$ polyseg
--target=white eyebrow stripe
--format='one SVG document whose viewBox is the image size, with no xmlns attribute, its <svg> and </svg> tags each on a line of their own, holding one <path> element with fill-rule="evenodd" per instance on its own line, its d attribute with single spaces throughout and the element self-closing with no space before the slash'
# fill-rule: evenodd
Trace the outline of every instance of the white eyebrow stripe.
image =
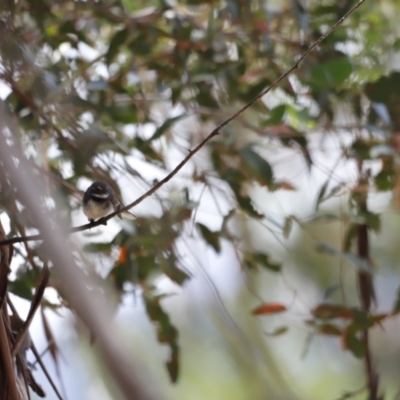
<svg viewBox="0 0 400 400">
<path fill-rule="evenodd" d="M 91 196 L 95 198 L 105 199 L 108 198 L 108 194 L 96 194 L 92 193 Z"/>
</svg>

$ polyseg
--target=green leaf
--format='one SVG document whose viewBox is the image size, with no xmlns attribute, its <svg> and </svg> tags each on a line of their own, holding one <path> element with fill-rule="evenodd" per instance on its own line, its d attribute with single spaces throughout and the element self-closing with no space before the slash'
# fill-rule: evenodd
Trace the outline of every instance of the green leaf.
<svg viewBox="0 0 400 400">
<path fill-rule="evenodd" d="M 27 300 L 31 301 L 33 296 L 32 289 L 32 282 L 30 282 L 26 279 L 17 278 L 15 281 L 10 281 L 8 284 L 8 291 L 13 294 Z"/>
<path fill-rule="evenodd" d="M 321 187 L 318 193 L 315 209 L 315 211 L 318 211 L 319 206 L 322 202 L 324 198 L 329 182 L 329 178 Z"/>
<path fill-rule="evenodd" d="M 270 164 L 262 157 L 251 148 L 251 146 L 245 146 L 239 150 L 239 153 L 249 167 L 261 177 L 265 185 L 271 184 L 273 179 L 273 173 Z"/>
<path fill-rule="evenodd" d="M 220 238 L 220 232 L 218 231 L 216 232 L 212 231 L 206 226 L 200 223 L 197 223 L 196 225 L 205 241 L 218 253 L 220 253 L 221 249 Z"/>
<path fill-rule="evenodd" d="M 344 336 L 344 341 L 348 349 L 353 353 L 355 357 L 360 358 L 364 357 L 366 352 L 366 350 L 365 346 L 362 341 L 355 336 L 350 334 Z"/>
<path fill-rule="evenodd" d="M 316 211 L 318 211 L 319 206 L 324 202 L 329 199 L 330 199 L 338 194 L 343 187 L 345 183 L 340 183 L 331 189 L 327 195 L 326 193 L 329 183 L 329 178 L 322 186 L 318 194 L 317 199 L 315 210 Z"/>
<path fill-rule="evenodd" d="M 171 128 L 174 124 L 185 116 L 185 114 L 183 114 L 176 117 L 173 117 L 168 119 L 158 128 L 157 128 L 155 132 L 149 140 L 150 141 L 152 141 L 161 137 L 165 132 Z"/>
<path fill-rule="evenodd" d="M 296 107 L 287 104 L 286 109 L 286 119 L 289 125 L 296 130 L 301 129 L 314 129 L 316 126 L 316 118 L 312 117 L 308 109 L 304 108 L 299 109 Z"/>
<path fill-rule="evenodd" d="M 324 293 L 323 297 L 325 301 L 326 300 L 328 299 L 336 292 L 341 288 L 341 285 L 339 284 L 334 284 L 330 286 L 324 291 Z"/>
<path fill-rule="evenodd" d="M 281 137 L 280 140 L 281 143 L 290 148 L 300 149 L 302 153 L 308 168 L 311 168 L 313 162 L 308 148 L 308 141 L 307 139 L 302 132 L 294 130 L 293 128 L 289 128 L 292 129 L 296 134 L 289 136 Z"/>
<path fill-rule="evenodd" d="M 332 246 L 325 243 L 320 243 L 320 242 L 315 244 L 315 248 L 318 252 L 322 253 L 326 253 L 335 256 L 339 256 L 343 254 L 338 250 Z"/>
<path fill-rule="evenodd" d="M 400 285 L 397 291 L 397 297 L 395 301 L 394 307 L 393 308 L 393 312 L 400 312 Z"/>
<path fill-rule="evenodd" d="M 380 214 L 376 214 L 371 212 L 365 212 L 364 215 L 366 222 L 370 229 L 372 229 L 374 232 L 379 233 L 381 229 L 381 223 Z"/>
<path fill-rule="evenodd" d="M 84 251 L 92 253 L 100 253 L 109 254 L 111 250 L 111 243 L 109 242 L 105 242 L 101 243 L 90 243 L 85 245 L 83 249 L 84 249 Z"/>
<path fill-rule="evenodd" d="M 366 311 L 354 309 L 354 314 L 355 312 L 354 318 L 352 324 L 347 328 L 353 332 L 364 330 L 369 328 L 373 326 L 375 322 L 374 321 L 369 315 Z"/>
<path fill-rule="evenodd" d="M 107 111 L 110 117 L 117 123 L 128 124 L 132 123 L 136 123 L 138 122 L 137 115 L 137 111 L 136 107 L 132 104 L 128 105 L 119 105 L 113 106 L 108 108 Z"/>
<path fill-rule="evenodd" d="M 258 219 L 264 218 L 264 215 L 261 214 L 257 212 L 253 205 L 251 200 L 250 197 L 240 195 L 236 193 L 235 192 L 236 198 L 241 209 L 246 212 L 251 216 Z"/>
<path fill-rule="evenodd" d="M 396 313 L 400 312 L 400 285 L 398 288 L 396 297 L 393 308 L 393 313 Z"/>
<path fill-rule="evenodd" d="M 352 223 L 347 227 L 344 237 L 343 246 L 343 250 L 346 252 L 350 251 L 353 241 L 357 236 L 358 230 L 358 224 Z"/>
<path fill-rule="evenodd" d="M 289 239 L 288 238 L 291 232 L 293 225 L 293 217 L 291 216 L 289 216 L 285 218 L 285 222 L 283 228 L 283 235 L 285 239 Z"/>
<path fill-rule="evenodd" d="M 153 163 L 158 162 L 162 165 L 163 165 L 163 159 L 161 155 L 153 149 L 151 143 L 138 137 L 134 138 L 129 145 L 129 147 L 134 148 L 135 148 L 141 152 L 146 158 L 148 160 Z"/>
<path fill-rule="evenodd" d="M 318 331 L 320 333 L 325 335 L 334 336 L 340 336 L 341 334 L 341 330 L 335 325 L 331 323 L 325 323 L 323 324 L 317 325 Z"/>
<path fill-rule="evenodd" d="M 282 326 L 275 329 L 274 330 L 274 331 L 267 333 L 269 332 L 264 332 L 264 334 L 268 336 L 275 337 L 279 336 L 287 332 L 289 328 L 286 326 Z"/>
<path fill-rule="evenodd" d="M 249 253 L 245 255 L 244 260 L 245 265 L 250 269 L 256 269 L 258 265 L 259 266 L 274 272 L 279 272 L 283 266 L 279 263 L 278 263 L 270 261 L 269 257 L 267 254 L 258 252 L 259 253 Z"/>
<path fill-rule="evenodd" d="M 311 79 L 310 80 L 310 85 L 314 87 L 327 90 L 330 86 L 336 89 L 336 87 L 342 85 L 350 76 L 353 71 L 353 67 L 347 56 L 341 58 L 321 63 L 310 72 Z"/>
<path fill-rule="evenodd" d="M 277 125 L 281 123 L 283 119 L 286 109 L 286 104 L 282 104 L 270 110 L 269 118 L 265 120 L 262 120 L 260 123 L 261 126 L 264 127 L 272 125 Z"/>
<path fill-rule="evenodd" d="M 106 61 L 108 66 L 111 62 L 112 62 L 114 58 L 120 50 L 120 48 L 126 41 L 129 35 L 129 30 L 125 28 L 116 33 L 111 40 L 109 46 L 106 56 Z"/>
<path fill-rule="evenodd" d="M 391 168 L 386 168 L 388 169 L 384 169 L 377 174 L 374 179 L 374 182 L 376 186 L 379 191 L 388 191 L 393 189 L 395 185 L 396 179 L 396 175 L 395 171 Z"/>
<path fill-rule="evenodd" d="M 216 109 L 220 108 L 218 103 L 211 94 L 212 88 L 208 85 L 203 82 L 196 84 L 197 88 L 198 87 L 199 91 L 197 95 L 196 94 L 196 99 L 199 105 L 204 107 Z"/>
<path fill-rule="evenodd" d="M 228 182 L 230 185 L 235 195 L 237 201 L 241 209 L 251 216 L 251 217 L 260 219 L 265 217 L 264 216 L 264 215 L 259 213 L 254 207 L 252 202 L 249 196 L 245 196 L 240 193 L 240 185 L 237 184 L 233 182 Z"/>
<path fill-rule="evenodd" d="M 161 270 L 168 276 L 171 280 L 181 286 L 186 280 L 190 279 L 190 276 L 179 268 L 177 266 L 177 261 L 173 253 L 166 256 L 162 254 L 158 257 Z"/>
</svg>

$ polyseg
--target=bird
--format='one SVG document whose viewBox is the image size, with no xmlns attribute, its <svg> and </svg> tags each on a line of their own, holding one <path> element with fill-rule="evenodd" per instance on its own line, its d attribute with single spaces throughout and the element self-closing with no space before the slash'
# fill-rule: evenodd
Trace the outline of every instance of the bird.
<svg viewBox="0 0 400 400">
<path fill-rule="evenodd" d="M 95 220 L 106 216 L 113 212 L 123 208 L 113 189 L 106 183 L 102 181 L 94 181 L 88 188 L 84 194 L 83 199 L 83 211 L 90 223 L 94 222 Z M 123 211 L 118 216 L 119 218 L 136 219 L 135 215 L 127 211 Z"/>
</svg>

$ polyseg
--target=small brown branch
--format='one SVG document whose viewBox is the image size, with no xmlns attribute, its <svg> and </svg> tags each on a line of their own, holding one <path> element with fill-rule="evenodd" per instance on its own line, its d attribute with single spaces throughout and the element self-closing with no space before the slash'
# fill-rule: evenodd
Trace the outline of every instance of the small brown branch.
<svg viewBox="0 0 400 400">
<path fill-rule="evenodd" d="M 125 206 L 121 209 L 110 214 L 94 222 L 69 229 L 67 233 L 71 234 L 89 229 L 101 225 L 105 225 L 107 221 L 117 215 L 122 211 L 127 211 L 140 203 L 159 189 L 173 178 L 196 153 L 207 143 L 213 138 L 219 134 L 221 130 L 245 111 L 255 104 L 259 100 L 268 93 L 300 66 L 302 62 L 312 51 L 336 29 L 357 9 L 366 1 L 361 0 L 354 6 L 341 18 L 324 34 L 319 37 L 299 58 L 295 64 L 272 83 L 269 87 L 264 90 L 251 101 L 244 106 L 231 116 L 224 121 L 218 126 L 192 150 L 186 156 L 166 177 L 161 180 L 148 191 L 131 203 Z M 0 241 L 0 245 L 16 243 L 37 240 L 43 240 L 42 234 L 23 237 L 19 237 L 8 239 L 4 241 Z"/>
<path fill-rule="evenodd" d="M 362 330 L 362 341 L 365 347 L 365 365 L 367 377 L 367 384 L 369 393 L 368 398 L 370 400 L 378 400 L 379 378 L 374 368 L 369 340 L 369 328 Z M 362 310 L 369 313 L 371 305 L 371 302 L 374 298 L 374 288 L 372 275 L 368 272 L 362 271 L 358 271 L 358 286 Z M 369 230 L 368 224 L 363 223 L 358 225 L 357 232 L 357 252 L 359 257 L 369 263 L 370 263 L 370 257 Z M 358 208 L 360 213 L 365 215 L 368 211 L 367 200 L 367 191 L 357 197 Z M 364 173 L 362 170 L 362 161 L 359 164 L 359 175 L 360 173 L 359 185 L 368 185 L 369 171 Z"/>
<path fill-rule="evenodd" d="M 19 400 L 21 397 L 18 391 L 16 379 L 15 368 L 13 360 L 11 356 L 11 350 L 10 348 L 11 344 L 7 334 L 5 320 L 4 307 L 1 307 L 0 318 L 0 350 L 4 372 L 8 386 L 9 391 L 9 395 L 8 399 L 12 399 Z"/>
<path fill-rule="evenodd" d="M 15 356 L 18 352 L 27 335 L 29 335 L 29 327 L 37 310 L 40 305 L 44 292 L 47 286 L 50 275 L 49 269 L 46 263 L 42 269 L 41 279 L 36 289 L 35 294 L 31 302 L 30 309 L 27 317 L 24 323 L 22 328 L 19 332 L 14 344 L 12 351 L 12 356 Z"/>
</svg>

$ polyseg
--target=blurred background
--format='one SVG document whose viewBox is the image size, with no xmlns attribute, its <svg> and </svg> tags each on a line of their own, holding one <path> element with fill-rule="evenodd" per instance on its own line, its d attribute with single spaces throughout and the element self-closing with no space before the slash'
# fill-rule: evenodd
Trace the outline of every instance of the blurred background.
<svg viewBox="0 0 400 400">
<path fill-rule="evenodd" d="M 400 374 L 398 245 L 400 192 L 399 168 L 400 130 L 400 33 L 397 21 L 400 5 L 396 0 L 384 0 L 378 3 L 364 2 L 310 54 L 290 76 L 219 132 L 165 184 L 131 210 L 138 218 L 134 221 L 114 219 L 70 236 L 71 262 L 91 280 L 87 293 L 96 292 L 113 309 L 113 318 L 105 321 L 119 345 L 137 367 L 136 381 L 157 399 L 373 399 L 365 367 L 368 353 L 379 378 L 379 392 L 383 399 L 400 399 Z M 7 112 L 5 131 L 26 158 L 19 165 L 21 175 L 27 170 L 35 177 L 43 210 L 64 229 L 88 223 L 81 209 L 82 194 L 95 179 L 110 184 L 124 204 L 130 204 L 165 177 L 215 128 L 291 68 L 307 49 L 358 2 L 350 1 L 112 1 L 9 1 L 0 6 L 0 96 Z M 71 288 L 66 291 L 55 260 L 51 260 L 51 277 L 29 332 L 63 399 L 126 399 L 101 354 L 101 346 L 71 299 Z M 46 259 L 42 252 L 48 242 L 15 243 L 7 289 L 12 302 L 25 320 Z M 41 232 L 11 175 L 3 165 L 0 184 L 0 219 L 8 238 Z M 27 353 L 35 377 L 50 399 L 58 399 L 31 352 Z M 374 292 L 369 292 L 371 307 L 362 304 L 358 277 L 365 272 L 373 278 Z M 359 253 L 357 230 L 361 226 L 368 227 L 368 257 Z M 368 328 L 370 342 L 364 343 L 362 333 Z M 101 307 L 92 311 L 101 316 Z"/>
</svg>

